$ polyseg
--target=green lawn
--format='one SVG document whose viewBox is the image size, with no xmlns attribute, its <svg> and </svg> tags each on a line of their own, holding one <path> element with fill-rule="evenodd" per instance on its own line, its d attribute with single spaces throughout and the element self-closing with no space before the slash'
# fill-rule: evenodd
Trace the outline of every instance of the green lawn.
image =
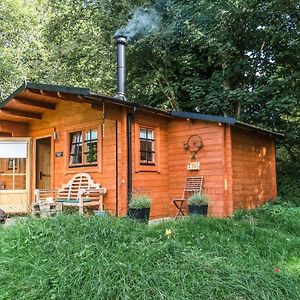
<svg viewBox="0 0 300 300">
<path fill-rule="evenodd" d="M 199 218 L 195 217 L 148 226 L 125 219 L 91 217 L 87 219 L 74 215 L 61 216 L 50 219 L 32 219 L 25 223 L 0 230 L 0 291 L 0 299 L 162 299 L 300 299 L 300 209 L 289 204 L 273 205 L 268 204 L 261 209 L 247 213 L 243 212 L 237 213 L 234 218 L 226 219 Z"/>
</svg>

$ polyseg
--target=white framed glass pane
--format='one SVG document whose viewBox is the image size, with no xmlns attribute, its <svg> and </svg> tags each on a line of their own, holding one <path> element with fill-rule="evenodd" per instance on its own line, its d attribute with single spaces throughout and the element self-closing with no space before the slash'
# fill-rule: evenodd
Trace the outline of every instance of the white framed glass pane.
<svg viewBox="0 0 300 300">
<path fill-rule="evenodd" d="M 73 165 L 82 163 L 82 132 L 75 132 L 70 134 L 71 145 L 70 154 L 70 165 Z"/>
<path fill-rule="evenodd" d="M 27 142 L 0 142 L 0 158 L 27 158 Z"/>
<path fill-rule="evenodd" d="M 150 162 L 154 162 L 154 153 L 152 152 L 147 152 L 147 161 Z"/>
<path fill-rule="evenodd" d="M 147 133 L 146 129 L 142 128 L 140 130 L 140 138 L 145 139 L 147 138 Z"/>
<path fill-rule="evenodd" d="M 27 170 L 27 166 L 28 146 L 28 141 L 24 140 L 8 139 L 1 139 L 0 144 L 0 190 L 20 190 L 24 191 L 29 187 L 26 186 Z"/>
<path fill-rule="evenodd" d="M 97 145 L 97 141 L 92 141 L 94 142 L 86 142 L 85 145 L 85 163 L 96 163 L 97 161 L 97 152 L 98 154 Z"/>
<path fill-rule="evenodd" d="M 75 136 L 75 142 L 80 143 L 82 142 L 82 133 L 80 132 L 81 133 L 76 133 Z"/>
<path fill-rule="evenodd" d="M 92 140 L 97 139 L 97 130 L 96 129 L 92 129 L 91 132 L 91 138 Z"/>
<path fill-rule="evenodd" d="M 140 150 L 142 151 L 146 151 L 147 150 L 146 146 L 147 148 L 147 142 L 145 141 L 140 141 Z"/>
<path fill-rule="evenodd" d="M 153 141 L 154 137 L 154 131 L 152 129 L 148 129 L 148 139 L 152 139 Z"/>
<path fill-rule="evenodd" d="M 14 188 L 14 176 L 12 175 L 4 175 L 0 174 L 0 190 L 13 190 Z"/>
<path fill-rule="evenodd" d="M 86 130 L 85 137 L 85 141 L 94 140 L 98 139 L 97 138 L 97 131 L 96 129 L 92 129 L 87 131 Z"/>
<path fill-rule="evenodd" d="M 146 152 L 141 152 L 140 155 L 140 160 L 142 161 L 146 161 L 147 159 Z"/>
<path fill-rule="evenodd" d="M 154 151 L 154 142 L 150 141 L 148 141 L 147 144 L 147 151 Z"/>
</svg>

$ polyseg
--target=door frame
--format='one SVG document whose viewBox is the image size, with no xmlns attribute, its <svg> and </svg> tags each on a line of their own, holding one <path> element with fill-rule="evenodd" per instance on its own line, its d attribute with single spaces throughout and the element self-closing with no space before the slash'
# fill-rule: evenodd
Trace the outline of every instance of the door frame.
<svg viewBox="0 0 300 300">
<path fill-rule="evenodd" d="M 33 147 L 32 151 L 33 155 L 32 154 L 33 159 L 32 170 L 33 170 L 32 175 L 32 179 L 33 195 L 36 188 L 36 169 L 37 153 L 36 149 L 37 145 L 37 140 L 43 139 L 46 138 L 50 138 L 50 148 L 51 146 L 50 153 L 50 188 L 53 189 L 54 189 L 54 160 L 55 154 L 54 143 L 53 134 L 49 134 L 41 136 L 40 136 L 33 138 Z"/>
</svg>

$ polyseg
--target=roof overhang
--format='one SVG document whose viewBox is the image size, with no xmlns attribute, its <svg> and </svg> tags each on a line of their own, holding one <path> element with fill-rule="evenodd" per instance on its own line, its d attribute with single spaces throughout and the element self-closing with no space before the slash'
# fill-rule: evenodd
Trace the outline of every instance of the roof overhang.
<svg viewBox="0 0 300 300">
<path fill-rule="evenodd" d="M 69 87 L 63 86 L 24 82 L 24 83 L 2 102 L 0 102 L 0 121 L 28 123 L 32 120 L 38 120 L 42 118 L 42 113 L 49 110 L 55 110 L 56 106 L 60 99 L 67 100 L 79 101 L 79 97 L 83 97 L 90 94 L 90 90 L 85 88 Z"/>
<path fill-rule="evenodd" d="M 0 121 L 3 120 L 13 122 L 17 122 L 28 123 L 32 120 L 37 120 L 42 118 L 43 112 L 50 110 L 55 110 L 57 105 L 61 100 L 78 102 L 91 104 L 93 108 L 101 108 L 103 103 L 103 102 L 125 107 L 132 112 L 137 110 L 159 115 L 170 118 L 171 116 L 168 112 L 148 106 L 143 105 L 123 100 L 117 97 L 111 97 L 90 92 L 89 88 L 72 87 L 57 85 L 51 85 L 45 84 L 24 82 L 24 83 L 2 102 L 0 102 Z"/>
<path fill-rule="evenodd" d="M 246 130 L 251 131 L 253 131 L 262 134 L 275 136 L 278 138 L 283 138 L 284 134 L 271 131 L 272 130 L 265 129 L 239 121 L 236 118 L 232 117 L 227 117 L 212 115 L 197 113 L 190 112 L 176 111 L 172 111 L 171 114 L 173 117 L 180 118 L 192 119 L 197 120 L 206 121 L 225 124 Z"/>
<path fill-rule="evenodd" d="M 171 114 L 173 117 L 182 118 L 187 118 L 197 120 L 207 121 L 219 123 L 231 124 L 235 124 L 236 120 L 235 118 L 230 117 L 226 117 L 213 115 L 197 113 L 190 112 L 176 111 L 172 111 Z"/>
<path fill-rule="evenodd" d="M 276 132 L 266 129 L 261 128 L 256 126 L 239 121 L 236 121 L 234 125 L 239 128 L 250 131 L 253 131 L 258 133 L 262 133 L 262 134 L 274 136 L 278 138 L 284 138 L 284 134 Z"/>
<path fill-rule="evenodd" d="M 86 98 L 92 100 L 103 101 L 107 103 L 115 104 L 117 105 L 126 107 L 133 111 L 137 110 L 155 114 L 170 118 L 172 117 L 170 113 L 150 106 L 145 105 L 141 105 L 141 104 L 123 100 L 117 97 L 118 96 L 114 97 L 106 96 L 94 93 L 90 93 L 90 95 L 84 98 Z"/>
</svg>

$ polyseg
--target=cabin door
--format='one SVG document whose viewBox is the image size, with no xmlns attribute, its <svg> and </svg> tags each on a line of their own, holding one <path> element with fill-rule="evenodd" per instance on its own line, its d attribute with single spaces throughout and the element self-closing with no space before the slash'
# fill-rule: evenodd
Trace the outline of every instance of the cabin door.
<svg viewBox="0 0 300 300">
<path fill-rule="evenodd" d="M 37 139 L 36 142 L 36 188 L 39 189 L 50 189 L 51 187 L 51 137 L 47 137 L 45 138 Z"/>
</svg>

